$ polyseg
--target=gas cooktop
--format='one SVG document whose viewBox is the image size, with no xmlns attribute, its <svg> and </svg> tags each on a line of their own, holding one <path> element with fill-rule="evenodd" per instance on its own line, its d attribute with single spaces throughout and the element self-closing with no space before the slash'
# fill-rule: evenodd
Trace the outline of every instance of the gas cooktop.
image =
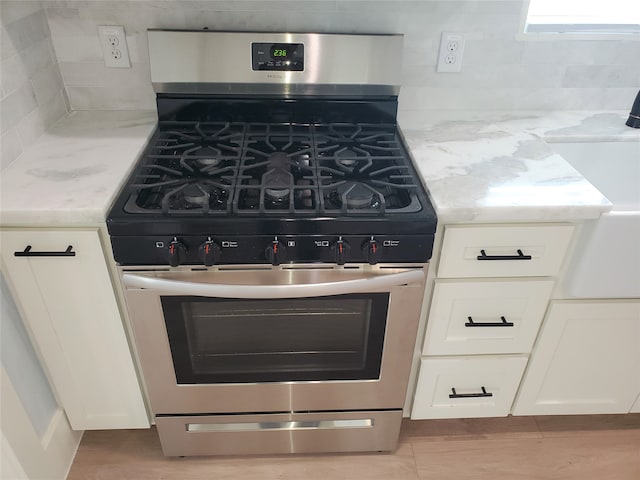
<svg viewBox="0 0 640 480">
<path fill-rule="evenodd" d="M 348 123 L 308 124 L 186 122 L 165 122 L 150 144 L 150 149 L 129 186 L 131 194 L 124 206 L 124 212 L 135 215 L 212 216 L 369 216 L 421 211 L 422 207 L 417 193 L 419 186 L 397 136 L 394 125 Z"/>
<path fill-rule="evenodd" d="M 341 263 L 348 261 L 426 261 L 430 256 L 436 217 L 395 122 L 396 99 L 371 101 L 283 100 L 263 99 L 245 100 L 193 99 L 158 96 L 159 124 L 140 160 L 112 208 L 107 221 L 116 260 L 123 264 L 159 264 L 170 260 L 171 264 L 253 263 L 263 261 L 276 264 L 286 261 L 331 261 Z"/>
</svg>

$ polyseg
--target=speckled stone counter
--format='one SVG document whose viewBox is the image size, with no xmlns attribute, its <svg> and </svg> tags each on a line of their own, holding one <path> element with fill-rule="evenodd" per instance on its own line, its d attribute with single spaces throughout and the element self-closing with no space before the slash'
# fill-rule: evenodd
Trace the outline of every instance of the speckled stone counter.
<svg viewBox="0 0 640 480">
<path fill-rule="evenodd" d="M 76 111 L 61 120 L 39 138 L 36 143 L 2 172 L 0 183 L 0 223 L 4 226 L 46 226 L 51 227 L 86 226 L 103 224 L 113 201 L 143 149 L 156 124 L 156 111 Z"/>
<path fill-rule="evenodd" d="M 611 203 L 559 155 L 553 151 L 552 142 L 611 141 L 640 141 L 640 131 L 625 126 L 626 115 L 621 112 L 602 113 L 584 112 L 546 112 L 538 114 L 506 115 L 475 121 L 444 121 L 418 131 L 407 130 L 403 132 L 418 168 L 431 195 L 440 223 L 562 221 L 598 218 L 600 214 L 611 209 Z"/>
</svg>

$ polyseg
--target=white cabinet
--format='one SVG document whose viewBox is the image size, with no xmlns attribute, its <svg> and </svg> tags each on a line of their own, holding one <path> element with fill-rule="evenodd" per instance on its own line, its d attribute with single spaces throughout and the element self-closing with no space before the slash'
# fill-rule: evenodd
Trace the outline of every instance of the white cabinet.
<svg viewBox="0 0 640 480">
<path fill-rule="evenodd" d="M 514 414 L 523 415 L 625 413 L 630 411 L 640 391 L 640 300 L 628 301 L 581 301 L 554 301 L 531 357 L 514 409 Z"/>
<path fill-rule="evenodd" d="M 74 429 L 149 428 L 149 422 L 114 291 L 102 248 L 98 228 L 92 229 L 64 229 L 56 230 L 40 229 L 2 230 L 1 235 L 2 264 L 35 345 L 41 356 L 55 391 Z"/>
<path fill-rule="evenodd" d="M 416 396 L 421 400 L 414 405 L 412 418 L 451 418 L 507 416 L 509 411 L 527 361 L 526 356 L 483 357 L 459 356 L 460 357 L 422 358 Z"/>
<path fill-rule="evenodd" d="M 574 227 L 568 224 L 512 224 L 508 225 L 446 225 L 421 354 L 419 375 L 411 415 L 412 419 L 505 416 L 509 414 L 529 355 L 537 335 L 553 289 L 573 233 Z"/>
<path fill-rule="evenodd" d="M 503 353 L 528 353 L 531 349 L 546 309 L 554 281 L 547 279 L 522 279 L 500 280 L 475 279 L 470 281 L 456 280 L 436 280 L 425 341 L 422 355 L 482 354 Z"/>
<path fill-rule="evenodd" d="M 531 225 L 477 226 L 446 226 L 437 278 L 480 277 L 553 276 L 558 272 L 562 263 L 573 233 L 574 227 L 570 225 L 531 224 Z"/>
<path fill-rule="evenodd" d="M 640 413 L 640 393 L 630 411 L 630 413 Z"/>
</svg>

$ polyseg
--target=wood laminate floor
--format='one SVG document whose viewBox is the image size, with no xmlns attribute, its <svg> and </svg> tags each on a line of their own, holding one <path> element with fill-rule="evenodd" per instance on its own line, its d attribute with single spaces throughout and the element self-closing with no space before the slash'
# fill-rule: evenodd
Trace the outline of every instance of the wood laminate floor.
<svg viewBox="0 0 640 480">
<path fill-rule="evenodd" d="M 401 480 L 591 480 L 640 480 L 640 414 L 625 415 L 518 417 L 479 419 L 404 421 L 398 448 L 394 453 L 340 454 L 170 458 L 163 457 L 155 429 L 141 430 L 92 431 L 85 433 L 67 480 L 334 480 L 396 479 Z"/>
</svg>

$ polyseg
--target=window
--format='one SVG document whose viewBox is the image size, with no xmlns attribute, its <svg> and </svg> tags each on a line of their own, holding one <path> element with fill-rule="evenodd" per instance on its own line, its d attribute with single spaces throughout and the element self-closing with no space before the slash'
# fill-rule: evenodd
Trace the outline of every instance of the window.
<svg viewBox="0 0 640 480">
<path fill-rule="evenodd" d="M 640 0 L 530 0 L 526 20 L 525 33 L 600 33 L 617 34 L 640 33 Z"/>
</svg>

